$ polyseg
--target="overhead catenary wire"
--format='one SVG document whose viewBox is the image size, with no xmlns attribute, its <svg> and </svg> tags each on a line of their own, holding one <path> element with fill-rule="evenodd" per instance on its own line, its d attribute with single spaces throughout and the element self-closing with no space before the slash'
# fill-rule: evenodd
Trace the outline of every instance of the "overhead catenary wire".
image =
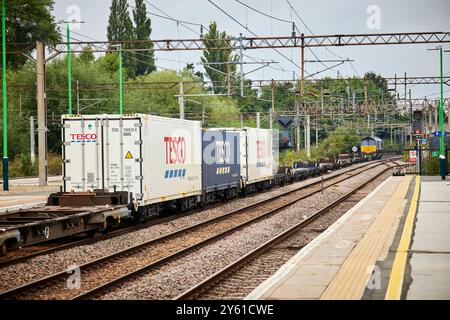
<svg viewBox="0 0 450 320">
<path fill-rule="evenodd" d="M 281 71 L 289 74 L 290 73 L 286 70 L 280 67 L 271 65 L 270 64 L 266 66 L 272 69 Z M 243 55 L 256 62 L 260 62 L 262 63 L 265 61 L 262 59 L 250 56 L 246 54 Z M 295 71 L 292 70 L 290 71 L 295 73 Z"/>
<path fill-rule="evenodd" d="M 179 22 L 180 23 L 189 23 L 186 21 L 178 20 L 168 15 L 163 11 L 150 3 L 147 2 L 148 4 L 158 10 L 164 14 L 168 16 L 168 19 Z M 274 50 L 278 53 L 284 58 L 291 62 L 292 63 L 296 66 L 300 68 L 296 63 L 284 55 L 278 50 L 274 48 Z M 90 37 L 77 32 L 76 31 L 72 31 L 72 33 L 77 34 L 86 38 L 95 41 L 99 41 Z M 272 67 L 284 72 L 285 72 L 289 74 L 289 71 L 281 67 L 277 66 L 278 67 Z M 36 15 L 29 13 L 17 8 L 20 12 L 21 11 L 30 16 L 35 16 L 36 18 Z M 144 53 L 140 52 L 135 52 L 135 53 L 146 57 L 148 56 Z M 78 41 L 82 42 L 83 41 L 72 36 L 72 39 Z M 256 36 L 258 36 L 257 35 L 247 28 L 246 27 L 247 30 Z M 195 23 L 190 23 L 192 24 L 202 26 L 201 24 Z M 242 26 L 243 26 L 241 23 L 236 20 L 234 20 L 238 23 Z M 59 35 L 66 36 L 60 32 L 59 31 Z M 42 18 L 38 17 L 39 20 L 42 20 Z M 160 67 L 163 69 L 167 69 L 168 68 Z M 309 75 L 309 73 L 305 71 L 306 74 Z M 291 70 L 290 70 L 291 73 L 293 71 Z M 190 30 L 194 32 L 196 31 Z"/>
<path fill-rule="evenodd" d="M 424 99 L 428 97 L 432 97 L 436 95 L 440 95 L 440 91 L 438 92 L 436 92 L 431 94 L 427 94 L 421 97 L 421 98 L 423 97 Z M 449 92 L 450 90 L 450 89 L 446 89 L 448 90 L 444 90 L 443 93 Z"/>
<path fill-rule="evenodd" d="M 288 20 L 283 19 L 266 13 L 251 6 L 246 3 L 243 3 L 243 2 L 239 0 L 236 0 L 234 1 L 258 13 L 275 20 L 292 24 L 292 22 Z"/>
<path fill-rule="evenodd" d="M 314 33 L 308 26 L 297 11 L 293 6 L 289 0 L 286 0 L 288 4 L 292 11 L 293 11 L 300 21 L 310 33 L 310 34 L 314 36 L 315 35 Z M 345 58 L 337 54 L 329 48 L 325 47 L 326 50 L 335 56 L 340 59 L 347 59 L 349 58 Z M 357 75 L 359 78 L 359 74 L 351 61 L 350 60 L 350 64 Z M 318 44 L 318 40 L 316 39 L 315 40 Z"/>
<path fill-rule="evenodd" d="M 190 63 L 186 61 L 185 61 L 170 59 L 160 58 L 154 57 L 155 61 L 160 60 L 166 60 L 172 62 L 177 62 Z M 147 53 L 143 52 L 141 52 L 135 51 L 137 52 L 132 52 L 136 55 L 147 58 L 151 57 L 151 55 Z M 74 33 L 87 39 L 97 42 L 98 40 L 80 33 L 73 31 L 71 32 Z M 145 64 L 150 66 L 151 65 L 148 61 L 141 60 L 133 56 L 130 56 L 129 58 Z M 175 71 L 175 70 L 163 67 L 159 65 L 155 64 L 156 67 L 167 71 Z M 82 40 L 78 40 L 76 41 L 80 41 Z"/>
<path fill-rule="evenodd" d="M 258 13 L 271 19 L 290 24 L 300 34 L 301 34 L 301 32 L 296 25 L 295 22 L 291 21 L 281 18 L 275 16 L 271 14 L 268 14 L 249 5 L 239 0 L 235 0 L 235 1 L 243 6 L 252 10 Z M 324 63 L 309 46 L 307 48 L 311 53 L 325 68 L 325 69 L 315 73 L 313 74 L 317 74 L 326 71 L 330 69 L 335 70 L 332 66 L 331 68 Z M 348 60 L 347 58 L 344 60 Z M 303 24 L 303 19 L 302 22 Z"/>
<path fill-rule="evenodd" d="M 96 42 L 98 40 L 78 32 L 74 31 L 71 33 L 76 34 L 87 39 L 89 39 Z M 151 65 L 149 62 L 138 59 L 136 56 L 132 55 L 128 58 L 132 58 L 131 59 L 147 65 Z M 41 22 L 42 18 L 38 17 L 34 14 L 18 9 L 20 11 L 27 15 L 28 17 L 32 18 L 33 16 L 40 20 Z M 138 55 L 144 57 L 150 57 L 150 55 L 142 52 L 134 52 L 135 55 Z M 168 71 L 176 71 L 171 69 L 160 66 L 155 64 L 157 68 L 162 69 Z M 71 39 L 82 42 L 80 41 L 83 41 L 79 39 L 72 36 Z M 58 31 L 58 32 L 61 36 L 65 36 L 65 35 Z M 47 98 L 47 100 L 52 100 L 52 98 Z M 95 44 L 94 47 L 96 47 Z M 180 59 L 179 62 L 181 62 Z"/>
<path fill-rule="evenodd" d="M 21 12 L 26 15 L 30 18 L 34 19 L 35 18 L 39 21 L 43 21 L 43 18 L 40 17 L 30 12 L 25 11 L 20 8 L 13 6 L 12 5 L 7 3 L 6 5 L 11 7 Z M 74 30 L 71 30 L 71 34 L 75 34 L 95 42 L 98 42 L 98 39 L 93 38 L 84 34 L 78 32 Z M 150 57 L 150 55 L 143 52 L 134 52 L 134 53 L 143 57 Z M 157 65 L 156 66 L 161 69 L 171 71 L 175 71 L 171 69 L 170 69 Z M 77 41 L 82 42 L 84 41 L 80 39 L 72 36 L 71 39 Z M 65 37 L 67 35 L 58 31 L 59 35 Z M 140 62 L 149 64 L 145 61 L 140 60 Z M 94 43 L 93 47 L 95 48 L 96 46 Z M 176 21 L 176 19 L 171 18 L 171 19 Z M 130 57 L 132 59 L 136 57 Z M 155 60 L 157 59 L 155 56 Z"/>
<path fill-rule="evenodd" d="M 35 14 L 25 11 L 24 10 L 9 3 L 6 3 L 5 5 L 24 14 L 30 18 L 35 19 L 38 21 L 43 21 L 45 20 L 41 17 Z M 57 33 L 61 36 L 66 37 L 66 34 L 59 31 L 59 26 L 57 29 Z M 74 40 L 81 41 L 81 40 L 74 38 L 73 38 Z"/>
<path fill-rule="evenodd" d="M 201 34 L 191 28 L 185 25 L 187 24 L 199 26 L 203 29 L 204 27 L 208 32 L 210 31 L 201 24 L 192 22 L 190 22 L 177 19 L 176 19 L 172 17 L 162 10 L 153 4 L 146 0 L 144 1 L 150 6 L 157 10 L 161 13 L 165 15 L 168 19 L 172 20 L 180 24 L 187 29 L 201 36 Z M 149 14 L 154 14 L 152 13 L 151 13 Z"/>
<path fill-rule="evenodd" d="M 268 14 L 249 5 L 240 1 L 241 0 L 236 0 L 234 1 L 254 11 L 271 19 L 287 23 L 293 26 L 297 31 L 297 32 L 301 34 L 300 30 L 298 28 L 295 24 L 295 22 L 284 19 L 277 17 L 273 16 L 272 14 Z M 314 56 L 317 60 L 322 60 L 320 59 L 319 59 L 312 49 L 308 47 L 309 50 Z M 321 61 L 320 61 L 322 65 L 326 68 L 329 68 Z"/>
<path fill-rule="evenodd" d="M 271 19 L 287 23 L 293 26 L 297 31 L 297 32 L 301 34 L 300 30 L 298 28 L 295 24 L 295 22 L 284 19 L 277 17 L 274 16 L 270 14 L 268 14 L 249 5 L 240 1 L 241 0 L 236 0 L 234 1 L 254 11 Z M 318 58 L 318 57 L 310 47 L 308 47 L 309 50 L 314 56 L 317 60 L 322 60 Z M 327 66 L 321 61 L 320 61 L 323 66 L 327 68 Z"/>
<path fill-rule="evenodd" d="M 148 57 L 143 53 L 139 52 L 140 53 L 136 53 L 142 56 Z M 172 70 L 167 68 L 162 67 L 161 68 L 168 70 Z M 78 34 L 76 31 L 73 31 L 73 33 Z M 29 14 L 28 11 L 27 14 Z M 73 38 L 73 39 L 77 40 L 74 38 Z M 199 23 L 198 25 L 200 25 Z M 82 36 L 84 36 L 83 34 Z M 87 37 L 86 35 L 85 37 Z M 141 59 L 140 61 L 142 61 Z"/>
<path fill-rule="evenodd" d="M 212 4 L 219 10 L 227 16 L 232 20 L 248 31 L 256 37 L 260 37 L 259 36 L 248 28 L 235 18 L 211 0 L 208 0 L 208 2 L 210 2 Z M 272 49 L 285 59 L 294 65 L 298 68 L 301 69 L 301 67 L 291 59 L 285 55 L 277 49 L 276 48 L 272 48 Z M 269 45 L 270 45 L 266 39 L 265 42 Z M 306 74 L 309 75 L 309 74 L 305 71 Z"/>
<path fill-rule="evenodd" d="M 143 53 L 137 53 L 140 54 L 143 56 L 147 56 Z M 136 60 L 140 61 L 142 60 L 140 60 L 136 58 Z M 73 38 L 73 39 L 77 40 L 74 38 Z M 82 36 L 84 36 L 83 34 Z M 298 30 L 298 29 L 297 28 L 297 30 Z M 60 32 L 60 34 L 61 34 L 61 33 Z M 81 35 L 81 34 L 80 33 L 80 35 Z M 291 60 L 292 60 L 292 59 L 291 58 Z"/>
</svg>

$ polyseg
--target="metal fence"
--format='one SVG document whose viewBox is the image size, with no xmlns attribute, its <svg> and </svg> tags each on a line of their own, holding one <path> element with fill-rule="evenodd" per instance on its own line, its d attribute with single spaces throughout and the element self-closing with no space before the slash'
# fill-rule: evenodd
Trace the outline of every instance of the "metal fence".
<svg viewBox="0 0 450 320">
<path fill-rule="evenodd" d="M 439 149 L 422 148 L 418 149 L 404 149 L 403 156 L 403 160 L 405 160 L 407 164 L 406 171 L 407 174 L 416 174 L 428 176 L 433 176 L 440 175 L 439 153 Z M 446 149 L 445 151 L 446 159 L 446 166 L 445 171 L 447 176 L 449 174 L 449 170 L 450 164 L 449 158 L 450 150 Z"/>
</svg>

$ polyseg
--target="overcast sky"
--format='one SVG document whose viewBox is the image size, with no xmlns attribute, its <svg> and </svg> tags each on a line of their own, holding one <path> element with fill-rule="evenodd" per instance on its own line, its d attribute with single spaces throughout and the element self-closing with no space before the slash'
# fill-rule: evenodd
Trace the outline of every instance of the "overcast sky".
<svg viewBox="0 0 450 320">
<path fill-rule="evenodd" d="M 385 33 L 391 32 L 450 31 L 450 21 L 448 17 L 450 6 L 450 0 L 395 0 L 289 0 L 308 27 L 316 34 Z M 439 71 L 438 51 L 426 51 L 436 45 L 386 45 L 382 46 L 361 46 L 330 48 L 335 54 L 355 60 L 353 65 L 360 76 L 368 71 L 373 71 L 387 77 L 407 74 L 411 76 L 437 76 Z M 220 30 L 225 30 L 229 35 L 238 36 L 240 32 L 245 36 L 253 36 L 253 34 L 228 17 L 207 0 L 148 0 L 155 8 L 147 4 L 147 11 L 163 15 L 157 8 L 161 10 L 173 18 L 208 26 L 211 21 L 217 21 Z M 74 38 L 85 40 L 106 40 L 106 31 L 111 0 L 55 0 L 54 15 L 56 20 L 71 18 L 79 13 L 79 18 L 85 22 L 76 31 L 84 36 L 73 34 Z M 290 36 L 292 26 L 288 23 L 274 20 L 248 9 L 235 0 L 214 0 L 212 1 L 258 36 Z M 293 70 L 299 73 L 298 67 L 271 49 L 247 50 L 248 55 L 261 59 L 274 60 L 279 63 L 255 72 L 247 77 L 254 79 L 291 79 Z M 152 39 L 199 38 L 200 27 L 188 24 L 192 31 L 174 22 L 150 15 L 152 22 Z M 301 32 L 309 33 L 294 12 L 290 8 L 287 0 L 238 0 L 272 16 L 295 22 Z M 177 70 L 188 62 L 195 63 L 200 61 L 201 52 L 177 51 L 179 52 L 156 52 L 157 66 Z M 427 86 L 417 85 L 411 87 L 413 98 L 439 93 L 439 85 Z M 315 77 L 329 76 L 336 77 L 338 69 L 342 76 L 352 76 L 356 73 L 348 62 L 332 71 L 325 72 Z M 299 64 L 299 48 L 279 50 L 288 58 Z M 332 54 L 323 48 L 318 48 L 313 50 L 320 59 L 337 59 Z M 306 63 L 305 69 L 310 75 L 325 68 L 318 63 Z M 444 73 L 450 73 L 450 52 L 444 54 Z M 248 72 L 257 66 L 246 64 L 244 72 Z M 306 60 L 315 59 L 310 52 L 306 51 Z M 134 6 L 136 0 L 128 0 L 129 5 Z M 444 49 L 450 49 L 450 44 L 445 44 Z M 450 90 L 444 94 L 450 96 Z M 196 66 L 200 71 L 202 66 Z"/>
</svg>

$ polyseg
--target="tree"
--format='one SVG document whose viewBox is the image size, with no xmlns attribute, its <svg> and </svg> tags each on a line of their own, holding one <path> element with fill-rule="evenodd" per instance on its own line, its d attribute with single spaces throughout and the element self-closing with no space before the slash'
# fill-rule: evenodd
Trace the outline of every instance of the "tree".
<svg viewBox="0 0 450 320">
<path fill-rule="evenodd" d="M 135 0 L 135 9 L 133 9 L 134 31 L 134 36 L 136 40 L 150 40 L 150 36 L 152 31 L 151 25 L 151 21 L 149 17 L 147 17 L 146 6 L 143 0 Z M 148 52 L 136 53 L 137 59 L 136 65 L 135 76 L 138 76 L 155 71 L 156 69 L 154 54 L 153 50 Z M 147 46 L 149 45 L 136 44 L 135 48 L 143 49 L 144 48 L 148 49 L 152 49 L 154 45 Z"/>
<path fill-rule="evenodd" d="M 34 43 L 38 41 L 49 43 L 53 43 L 61 40 L 58 30 L 51 12 L 53 10 L 54 0 L 10 0 L 5 1 L 6 21 L 6 43 Z M 17 54 L 13 55 L 7 55 L 7 63 L 9 67 L 16 68 L 23 66 L 27 58 L 22 55 Z M 30 48 L 23 53 L 30 54 L 34 48 Z"/>
<path fill-rule="evenodd" d="M 79 55 L 80 60 L 86 63 L 92 63 L 95 59 L 95 58 L 92 47 L 90 46 L 88 46 L 83 49 L 83 50 Z"/>
<path fill-rule="evenodd" d="M 128 7 L 127 0 L 112 0 L 112 1 L 107 29 L 107 37 L 109 41 L 119 41 L 134 40 L 133 25 L 127 9 Z M 125 51 L 123 53 L 123 66 L 127 69 L 128 75 L 132 77 L 135 75 L 136 65 L 136 59 L 134 53 Z M 123 49 L 130 49 L 133 47 L 129 44 L 123 45 Z"/>
<path fill-rule="evenodd" d="M 258 97 L 258 90 L 251 87 L 251 80 L 245 79 L 243 86 L 243 97 L 237 95 L 234 97 L 237 101 L 239 108 L 240 112 L 245 113 L 252 113 L 260 111 L 263 111 L 263 106 L 268 103 L 257 99 Z M 240 82 L 236 81 L 232 84 L 238 90 L 240 90 Z"/>
<path fill-rule="evenodd" d="M 275 110 L 294 110 L 295 100 L 295 96 L 296 84 L 293 82 L 279 83 L 275 82 L 274 93 Z M 272 86 L 265 86 L 261 88 L 262 93 L 261 94 L 261 99 L 271 101 L 272 97 Z M 269 106 L 271 109 L 271 102 Z"/>
<path fill-rule="evenodd" d="M 385 79 L 380 75 L 378 75 L 373 72 L 369 71 L 364 75 L 364 79 L 369 81 L 373 83 L 377 89 L 379 89 L 387 91 L 387 80 Z"/>
<path fill-rule="evenodd" d="M 194 75 L 198 77 L 202 82 L 204 81 L 204 77 L 203 73 L 199 71 L 195 71 L 194 64 L 192 63 L 187 63 L 184 69 L 190 72 Z"/>
<path fill-rule="evenodd" d="M 203 62 L 205 71 L 208 78 L 213 81 L 227 81 L 227 50 L 215 50 L 213 49 L 227 46 L 229 38 L 224 30 L 221 34 L 217 28 L 217 22 L 211 22 L 209 26 L 209 32 L 204 36 L 203 43 L 205 47 L 201 61 Z M 226 93 L 226 86 L 220 86 L 214 85 L 213 88 L 214 93 Z M 234 77 L 236 73 L 236 64 L 230 64 L 230 77 Z M 230 62 L 237 62 L 237 57 L 230 54 Z"/>
</svg>

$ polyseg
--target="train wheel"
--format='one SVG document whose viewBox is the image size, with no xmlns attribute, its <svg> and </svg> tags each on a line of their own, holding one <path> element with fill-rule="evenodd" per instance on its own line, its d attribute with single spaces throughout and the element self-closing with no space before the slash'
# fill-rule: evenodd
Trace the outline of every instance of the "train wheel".
<svg viewBox="0 0 450 320">
<path fill-rule="evenodd" d="M 1 247 L 1 253 L 0 251 L 1 255 L 0 253 L 1 256 L 5 256 L 7 252 L 7 248 L 6 243 L 3 243 Z"/>
<path fill-rule="evenodd" d="M 87 237 L 91 238 L 94 237 L 97 231 L 96 229 L 92 230 L 88 230 L 86 233 Z"/>
</svg>

